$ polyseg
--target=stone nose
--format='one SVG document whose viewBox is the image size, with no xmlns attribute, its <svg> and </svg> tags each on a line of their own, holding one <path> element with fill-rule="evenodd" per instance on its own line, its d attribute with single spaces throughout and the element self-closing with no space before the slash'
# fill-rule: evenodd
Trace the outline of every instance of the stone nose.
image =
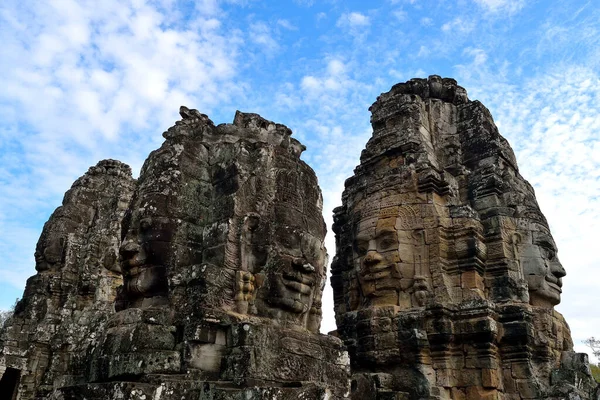
<svg viewBox="0 0 600 400">
<path fill-rule="evenodd" d="M 367 264 L 375 264 L 379 262 L 383 259 L 381 255 L 375 250 L 369 250 L 366 255 L 363 261 Z"/>
<path fill-rule="evenodd" d="M 551 263 L 550 268 L 552 274 L 559 279 L 565 276 L 566 276 L 566 272 L 561 263 L 560 263 L 557 258 L 555 261 Z"/>
<path fill-rule="evenodd" d="M 132 258 L 137 254 L 140 252 L 140 245 L 135 241 L 128 239 L 126 239 L 122 244 L 119 249 L 119 253 L 123 261 Z"/>
</svg>

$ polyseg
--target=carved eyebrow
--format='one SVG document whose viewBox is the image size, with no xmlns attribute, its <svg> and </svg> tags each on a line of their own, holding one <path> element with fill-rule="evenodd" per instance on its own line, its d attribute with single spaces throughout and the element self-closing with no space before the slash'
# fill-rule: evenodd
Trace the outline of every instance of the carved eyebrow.
<svg viewBox="0 0 600 400">
<path fill-rule="evenodd" d="M 556 250 L 556 246 L 552 238 L 544 235 L 545 236 L 538 237 L 534 242 L 535 244 L 546 247 Z"/>
<path fill-rule="evenodd" d="M 361 236 L 356 236 L 354 240 L 356 242 L 368 242 L 370 239 L 370 237 L 366 235 L 359 235 Z"/>
</svg>

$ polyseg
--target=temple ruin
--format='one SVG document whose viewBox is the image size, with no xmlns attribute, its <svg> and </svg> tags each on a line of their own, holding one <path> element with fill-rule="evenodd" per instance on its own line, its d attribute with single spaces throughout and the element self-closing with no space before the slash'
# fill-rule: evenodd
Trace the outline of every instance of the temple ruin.
<svg viewBox="0 0 600 400">
<path fill-rule="evenodd" d="M 353 376 L 353 399 L 405 398 L 416 399 L 528 399 L 591 398 L 595 385 L 588 375 L 586 355 L 574 353 L 568 325 L 553 307 L 559 303 L 564 270 L 556 255 L 556 246 L 530 184 L 519 174 L 515 156 L 507 141 L 499 133 L 489 112 L 479 101 L 470 101 L 465 90 L 453 80 L 433 76 L 395 85 L 389 92 L 383 93 L 371 107 L 373 134 L 361 155 L 361 163 L 346 183 L 341 206 L 335 209 L 336 256 L 332 264 L 332 282 L 338 333 L 348 348 Z"/>
<path fill-rule="evenodd" d="M 433 76 L 397 84 L 371 106 L 373 133 L 352 176 L 346 182 L 341 207 L 334 209 L 335 255 L 331 267 L 337 330 L 327 335 L 319 333 L 328 258 L 324 243 L 326 229 L 322 214 L 322 196 L 314 171 L 299 158 L 304 149 L 288 128 L 254 114 L 237 112 L 233 123 L 216 125 L 199 111 L 181 106 L 181 119 L 164 133 L 165 143 L 149 155 L 136 181 L 129 167 L 115 160 L 103 160 L 75 182 L 44 228 L 35 252 L 37 273 L 28 280 L 24 295 L 0 335 L 0 396 L 11 400 L 124 399 L 184 400 L 300 399 L 313 400 L 490 399 L 507 400 L 536 399 L 599 399 L 600 393 L 589 372 L 586 354 L 575 354 L 567 322 L 553 307 L 559 303 L 564 270 L 556 255 L 557 249 L 531 186 L 519 173 L 513 151 L 497 129 L 488 110 L 451 79 Z"/>
</svg>

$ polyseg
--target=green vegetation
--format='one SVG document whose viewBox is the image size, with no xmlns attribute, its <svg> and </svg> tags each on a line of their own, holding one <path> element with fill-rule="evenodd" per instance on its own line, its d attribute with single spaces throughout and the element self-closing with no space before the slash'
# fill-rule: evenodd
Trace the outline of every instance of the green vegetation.
<svg viewBox="0 0 600 400">
<path fill-rule="evenodd" d="M 598 365 L 590 364 L 590 369 L 595 380 L 600 383 L 600 366 Z"/>
</svg>

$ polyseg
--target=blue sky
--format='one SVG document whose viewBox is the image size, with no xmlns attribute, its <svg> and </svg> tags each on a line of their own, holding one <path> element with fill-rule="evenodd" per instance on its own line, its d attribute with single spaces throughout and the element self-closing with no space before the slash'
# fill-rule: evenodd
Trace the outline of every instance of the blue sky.
<svg viewBox="0 0 600 400">
<path fill-rule="evenodd" d="M 73 181 L 101 158 L 116 158 L 131 165 L 136 176 L 145 157 L 162 142 L 161 133 L 178 119 L 178 107 L 183 104 L 208 114 L 216 123 L 231 122 L 237 108 L 288 125 L 308 148 L 302 157 L 316 170 L 324 195 L 326 220 L 330 226 L 332 208 L 339 204 L 344 180 L 349 177 L 371 132 L 368 108 L 378 95 L 398 82 L 434 74 L 456 78 L 473 99 L 479 99 L 490 109 L 500 130 L 513 146 L 523 175 L 534 185 L 539 202 L 550 223 L 567 273 L 560 311 L 565 314 L 577 345 L 586 337 L 600 334 L 600 302 L 597 230 L 600 225 L 600 27 L 600 12 L 592 1 L 493 0 L 281 1 L 226 0 L 179 1 L 171 0 L 36 1 L 5 0 L 0 3 L 0 225 L 0 308 L 8 308 L 22 293 L 27 277 L 34 273 L 33 249 L 45 222 Z M 324 330 L 334 329 L 330 299 L 324 299 Z M 328 235 L 329 254 L 334 254 L 332 235 Z"/>
</svg>

